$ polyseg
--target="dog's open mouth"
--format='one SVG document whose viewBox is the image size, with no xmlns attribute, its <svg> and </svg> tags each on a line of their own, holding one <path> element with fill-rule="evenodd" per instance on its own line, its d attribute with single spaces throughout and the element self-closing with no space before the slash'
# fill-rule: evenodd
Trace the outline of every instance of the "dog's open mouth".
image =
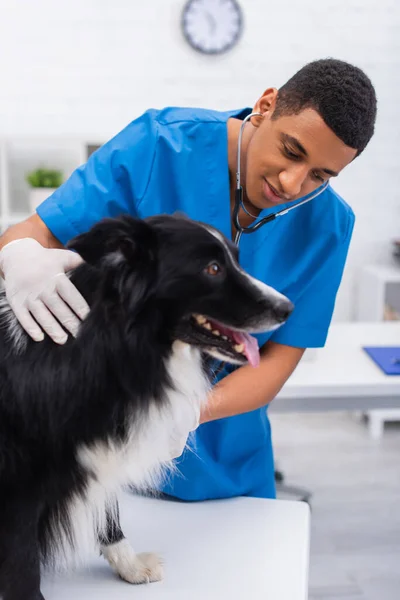
<svg viewBox="0 0 400 600">
<path fill-rule="evenodd" d="M 247 360 L 253 367 L 257 367 L 260 362 L 260 356 L 258 344 L 256 338 L 245 332 L 229 328 L 222 324 L 203 315 L 196 314 L 191 317 L 192 324 L 201 338 L 202 342 L 206 347 L 207 343 L 225 356 L 227 360 L 232 359 L 236 362 L 244 363 Z"/>
</svg>

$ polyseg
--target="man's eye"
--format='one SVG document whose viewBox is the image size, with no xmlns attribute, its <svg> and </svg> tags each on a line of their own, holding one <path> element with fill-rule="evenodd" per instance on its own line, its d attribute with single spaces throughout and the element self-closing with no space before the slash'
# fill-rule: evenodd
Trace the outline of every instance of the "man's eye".
<svg viewBox="0 0 400 600">
<path fill-rule="evenodd" d="M 313 172 L 312 176 L 313 176 L 314 179 L 320 182 L 324 183 L 325 181 L 324 177 L 317 173 Z"/>
<path fill-rule="evenodd" d="M 293 152 L 286 146 L 283 147 L 284 151 L 284 154 L 289 158 L 293 160 L 297 160 L 300 158 L 299 155 L 294 152 Z"/>
</svg>

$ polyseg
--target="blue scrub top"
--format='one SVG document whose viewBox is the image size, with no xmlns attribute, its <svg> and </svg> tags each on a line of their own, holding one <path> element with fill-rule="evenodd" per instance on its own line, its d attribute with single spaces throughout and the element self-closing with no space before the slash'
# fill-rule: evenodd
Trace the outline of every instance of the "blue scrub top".
<svg viewBox="0 0 400 600">
<path fill-rule="evenodd" d="M 227 121 L 230 117 L 243 118 L 251 111 L 247 109 L 226 112 L 186 108 L 167 108 L 162 110 L 149 110 L 96 151 L 53 195 L 38 207 L 37 212 L 56 238 L 65 244 L 74 236 L 86 231 L 101 218 L 126 213 L 141 217 L 162 213 L 184 212 L 191 218 L 209 223 L 230 238 L 231 230 L 227 135 Z M 251 235 L 243 235 L 240 244 L 240 261 L 245 270 L 289 297 L 296 306 L 287 323 L 275 332 L 258 336 L 260 347 L 269 339 L 282 344 L 299 347 L 320 347 L 324 345 L 354 226 L 354 215 L 351 209 L 330 186 L 319 197 L 282 217 L 267 224 Z M 266 409 L 262 408 L 245 414 L 204 424 L 195 431 L 195 452 L 187 451 L 177 460 L 178 471 L 163 484 L 161 491 L 184 500 L 199 500 L 246 495 L 261 497 L 275 497 L 274 466 L 270 427 Z M 267 209 L 261 212 L 260 219 L 274 210 Z M 228 369 L 219 376 L 225 377 L 232 368 Z"/>
</svg>

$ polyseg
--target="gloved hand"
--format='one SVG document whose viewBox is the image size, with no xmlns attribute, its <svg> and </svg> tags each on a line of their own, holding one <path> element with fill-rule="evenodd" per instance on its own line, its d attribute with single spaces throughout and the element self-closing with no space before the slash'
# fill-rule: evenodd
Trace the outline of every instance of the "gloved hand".
<svg viewBox="0 0 400 600">
<path fill-rule="evenodd" d="M 82 263 L 81 257 L 72 251 L 60 249 L 48 249 L 32 238 L 26 238 L 9 242 L 0 252 L 0 268 L 4 276 L 6 297 L 13 311 L 21 325 L 36 342 L 44 339 L 43 329 L 58 345 L 66 342 L 68 336 L 59 323 L 75 337 L 81 320 L 87 315 L 89 308 L 85 300 L 68 278 L 65 273 Z"/>
<path fill-rule="evenodd" d="M 179 403 L 179 411 L 174 412 L 172 415 L 171 423 L 166 424 L 166 432 L 169 439 L 168 449 L 169 449 L 167 460 L 172 460 L 180 457 L 186 448 L 194 449 L 194 439 L 195 441 L 194 431 L 198 428 L 200 420 L 200 405 L 196 402 L 189 401 L 187 404 Z"/>
</svg>

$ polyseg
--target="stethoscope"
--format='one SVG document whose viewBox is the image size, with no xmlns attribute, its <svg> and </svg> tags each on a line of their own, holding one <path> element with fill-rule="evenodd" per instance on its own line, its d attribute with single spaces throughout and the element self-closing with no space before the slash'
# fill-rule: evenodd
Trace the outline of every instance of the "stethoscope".
<svg viewBox="0 0 400 600">
<path fill-rule="evenodd" d="M 241 149 L 242 135 L 245 123 L 254 116 L 262 116 L 261 113 L 255 112 L 250 114 L 244 119 L 239 132 L 236 180 L 235 201 L 233 212 L 233 222 L 237 231 L 234 242 L 238 247 L 242 234 L 249 234 L 254 232 L 261 228 L 266 223 L 270 222 L 278 217 L 282 216 L 319 196 L 329 185 L 329 181 L 327 181 L 315 191 L 301 199 L 295 204 L 288 208 L 283 209 L 275 213 L 267 215 L 267 216 L 247 227 L 241 227 L 239 220 L 239 211 L 241 206 L 246 214 L 253 218 L 257 218 L 245 208 L 243 201 L 243 189 L 240 183 L 241 165 L 240 167 L 241 157 Z M 220 361 L 219 366 L 215 368 L 213 374 L 215 380 L 225 365 L 225 361 Z"/>
<path fill-rule="evenodd" d="M 299 207 L 304 204 L 309 202 L 321 194 L 329 185 L 329 181 L 327 181 L 313 192 L 297 202 L 297 203 L 288 208 L 283 209 L 275 213 L 268 215 L 250 226 L 242 227 L 239 220 L 239 211 L 241 207 L 248 216 L 255 218 L 245 207 L 243 201 L 243 189 L 240 182 L 241 176 L 241 147 L 243 130 L 245 125 L 248 120 L 255 116 L 262 116 L 262 113 L 254 112 L 245 117 L 241 126 L 238 139 L 237 162 L 235 201 L 233 212 L 233 222 L 237 231 L 235 237 L 234 242 L 238 247 L 242 234 L 249 234 L 255 232 L 265 224 L 272 221 L 277 218 L 285 215 L 292 210 Z"/>
</svg>

